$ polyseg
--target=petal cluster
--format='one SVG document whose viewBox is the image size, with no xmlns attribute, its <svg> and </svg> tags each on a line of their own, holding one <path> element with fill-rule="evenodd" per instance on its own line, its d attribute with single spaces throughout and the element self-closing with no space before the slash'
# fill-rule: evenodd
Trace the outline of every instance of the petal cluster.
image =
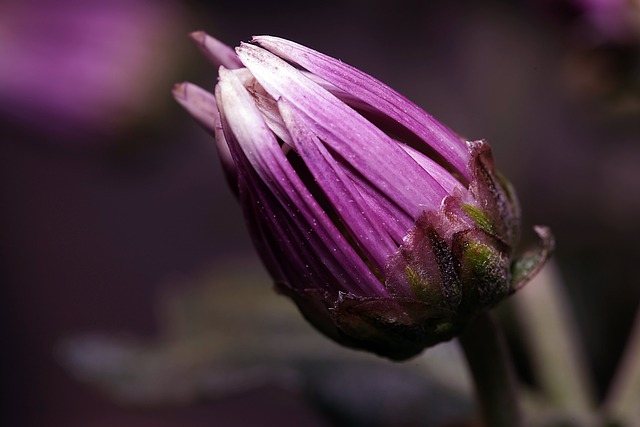
<svg viewBox="0 0 640 427">
<path fill-rule="evenodd" d="M 519 214 L 516 198 L 508 183 L 495 172 L 489 146 L 483 141 L 467 142 L 397 92 L 372 77 L 340 61 L 290 41 L 263 35 L 233 50 L 201 31 L 192 35 L 209 58 L 220 67 L 213 95 L 187 82 L 176 86 L 174 97 L 214 135 L 229 183 L 240 200 L 257 249 L 281 292 L 291 296 L 306 317 L 323 332 L 341 343 L 398 359 L 409 357 L 428 346 L 453 337 L 471 317 L 515 290 L 511 271 L 512 249 L 518 240 Z M 525 279 L 541 262 L 521 273 Z M 550 237 L 544 250 L 548 252 Z"/>
</svg>

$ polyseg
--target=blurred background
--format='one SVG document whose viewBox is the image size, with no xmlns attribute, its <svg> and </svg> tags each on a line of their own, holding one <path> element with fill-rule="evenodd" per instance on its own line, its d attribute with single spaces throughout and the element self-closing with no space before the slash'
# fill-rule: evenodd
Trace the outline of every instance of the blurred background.
<svg viewBox="0 0 640 427">
<path fill-rule="evenodd" d="M 185 79 L 212 90 L 217 74 L 186 35 L 200 28 L 232 46 L 261 33 L 289 38 L 350 63 L 394 87 L 466 138 L 490 140 L 499 168 L 515 184 L 524 211 L 525 230 L 538 223 L 551 226 L 559 243 L 555 258 L 569 294 L 599 393 L 603 392 L 619 358 L 640 299 L 640 125 L 640 4 L 633 0 L 515 0 L 449 1 L 388 0 L 263 1 L 95 0 L 4 0 L 0 6 L 0 317 L 5 330 L 0 369 L 3 425 L 52 427 L 260 425 L 332 426 L 337 422 L 297 388 L 266 384 L 214 399 L 198 399 L 198 394 L 133 406 L 78 380 L 78 370 L 68 369 L 60 345 L 73 336 L 89 334 L 115 334 L 123 339 L 158 340 L 170 330 L 161 301 L 174 301 L 195 286 L 223 286 L 225 281 L 254 280 L 267 291 L 271 287 L 254 253 L 238 207 L 225 184 L 212 141 L 171 98 L 172 84 Z M 245 299 L 231 295 L 227 307 L 242 319 Z M 252 278 L 228 278 L 246 268 Z M 98 345 L 97 358 L 107 347 Z M 524 244 L 535 238 L 526 233 Z"/>
</svg>

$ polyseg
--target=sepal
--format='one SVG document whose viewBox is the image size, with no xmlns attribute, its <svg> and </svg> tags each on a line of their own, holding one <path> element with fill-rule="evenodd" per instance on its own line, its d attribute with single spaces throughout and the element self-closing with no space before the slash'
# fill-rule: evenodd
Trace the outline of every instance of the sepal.
<svg viewBox="0 0 640 427">
<path fill-rule="evenodd" d="M 519 257 L 512 261 L 510 269 L 513 277 L 512 282 L 512 292 L 519 290 L 535 276 L 541 269 L 552 254 L 555 248 L 555 239 L 549 227 L 543 226 L 535 226 L 534 230 L 540 239 L 536 247 L 530 249 Z"/>
</svg>

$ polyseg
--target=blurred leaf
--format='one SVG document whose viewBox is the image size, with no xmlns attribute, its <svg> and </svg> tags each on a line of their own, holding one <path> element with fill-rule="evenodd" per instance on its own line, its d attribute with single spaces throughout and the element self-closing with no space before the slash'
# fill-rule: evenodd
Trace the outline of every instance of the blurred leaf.
<svg viewBox="0 0 640 427">
<path fill-rule="evenodd" d="M 96 334 L 69 338 L 59 346 L 59 356 L 65 366 L 79 379 L 95 386 L 120 403 L 135 405 L 185 404 L 204 399 L 214 399 L 268 385 L 275 385 L 303 391 L 337 420 L 352 425 L 426 425 L 439 425 L 445 420 L 468 418 L 472 412 L 470 385 L 460 353 L 454 344 L 444 344 L 404 364 L 396 364 L 365 353 L 342 348 L 319 334 L 306 323 L 293 304 L 270 289 L 269 280 L 262 271 L 245 264 L 236 268 L 231 267 L 204 277 L 198 284 L 172 285 L 162 293 L 159 303 L 160 336 L 154 341 Z"/>
</svg>

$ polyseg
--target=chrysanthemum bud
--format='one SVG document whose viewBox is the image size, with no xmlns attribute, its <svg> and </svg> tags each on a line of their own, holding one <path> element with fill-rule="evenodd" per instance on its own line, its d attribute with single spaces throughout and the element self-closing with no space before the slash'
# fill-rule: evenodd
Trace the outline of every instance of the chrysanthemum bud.
<svg viewBox="0 0 640 427">
<path fill-rule="evenodd" d="M 538 248 L 518 259 L 513 254 L 519 235 L 520 214 L 517 199 L 509 183 L 495 171 L 490 146 L 484 141 L 465 141 L 401 95 L 370 76 L 335 59 L 286 40 L 262 35 L 236 49 L 237 56 L 216 40 L 200 32 L 193 35 L 210 59 L 221 66 L 214 96 L 187 82 L 176 86 L 174 96 L 197 119 L 214 134 L 229 181 L 240 200 L 256 246 L 279 291 L 293 299 L 307 319 L 322 332 L 344 345 L 365 349 L 393 359 L 409 358 L 427 347 L 455 337 L 474 316 L 516 291 L 540 268 L 554 245 L 549 231 L 541 226 L 536 229 L 543 241 Z"/>
</svg>

